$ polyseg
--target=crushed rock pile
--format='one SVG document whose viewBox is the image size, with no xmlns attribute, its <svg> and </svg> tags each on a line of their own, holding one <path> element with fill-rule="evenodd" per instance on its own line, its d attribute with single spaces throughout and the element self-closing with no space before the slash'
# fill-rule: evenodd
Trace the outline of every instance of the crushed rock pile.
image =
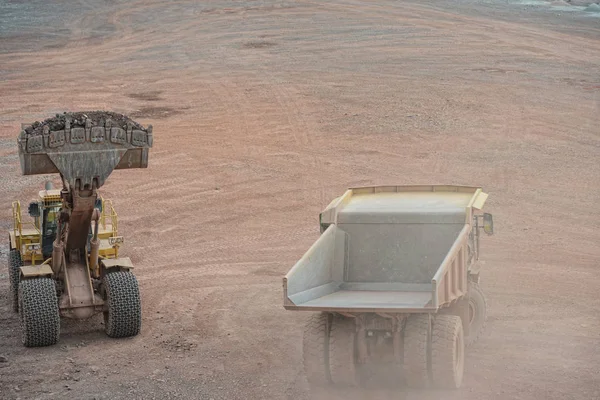
<svg viewBox="0 0 600 400">
<path fill-rule="evenodd" d="M 121 128 L 126 130 L 129 123 L 133 129 L 145 130 L 142 126 L 125 115 L 113 112 L 101 111 L 85 111 L 83 112 L 78 112 L 58 114 L 41 122 L 37 121 L 24 130 L 29 135 L 38 135 L 42 134 L 45 126 L 48 126 L 51 131 L 64 130 L 67 119 L 69 118 L 71 127 L 85 127 L 86 118 L 91 121 L 91 126 L 104 126 L 107 120 L 111 120 L 111 126 Z"/>
</svg>

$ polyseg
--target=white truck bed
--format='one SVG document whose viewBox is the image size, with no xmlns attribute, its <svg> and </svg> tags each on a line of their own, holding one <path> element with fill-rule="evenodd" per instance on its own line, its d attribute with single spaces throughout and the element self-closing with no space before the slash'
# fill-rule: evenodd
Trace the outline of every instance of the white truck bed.
<svg viewBox="0 0 600 400">
<path fill-rule="evenodd" d="M 355 312 L 431 312 L 465 294 L 467 289 L 467 241 L 471 228 L 472 208 L 481 208 L 487 197 L 480 189 L 454 186 L 388 186 L 382 187 L 350 189 L 341 197 L 333 201 L 321 215 L 321 224 L 327 227 L 321 236 L 284 278 L 284 308 L 292 310 Z"/>
</svg>

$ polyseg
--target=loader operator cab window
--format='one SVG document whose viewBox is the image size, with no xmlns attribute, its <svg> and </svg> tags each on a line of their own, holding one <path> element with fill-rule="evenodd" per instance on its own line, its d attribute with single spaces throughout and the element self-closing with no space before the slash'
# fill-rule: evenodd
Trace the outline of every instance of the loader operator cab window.
<svg viewBox="0 0 600 400">
<path fill-rule="evenodd" d="M 50 236 L 55 234 L 57 227 L 58 215 L 59 211 L 59 207 L 51 207 L 45 209 L 43 213 L 43 225 L 44 233 L 43 231 L 44 236 Z"/>
<path fill-rule="evenodd" d="M 50 257 L 52 252 L 53 244 L 57 231 L 58 222 L 60 206 L 56 206 L 54 207 L 47 207 L 43 209 L 41 230 L 42 236 L 42 253 L 44 258 Z"/>
</svg>

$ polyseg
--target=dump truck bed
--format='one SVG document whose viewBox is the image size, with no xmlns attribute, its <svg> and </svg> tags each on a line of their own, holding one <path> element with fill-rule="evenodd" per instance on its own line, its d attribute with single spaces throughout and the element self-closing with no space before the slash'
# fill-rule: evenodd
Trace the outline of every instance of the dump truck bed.
<svg viewBox="0 0 600 400">
<path fill-rule="evenodd" d="M 487 197 L 479 188 L 452 186 L 386 186 L 380 187 L 350 189 L 341 197 L 333 201 L 321 215 L 321 224 L 327 228 L 321 236 L 284 278 L 284 308 L 292 310 L 304 310 L 350 312 L 433 312 L 467 293 L 467 246 L 472 220 L 472 210 L 481 208 Z"/>
</svg>

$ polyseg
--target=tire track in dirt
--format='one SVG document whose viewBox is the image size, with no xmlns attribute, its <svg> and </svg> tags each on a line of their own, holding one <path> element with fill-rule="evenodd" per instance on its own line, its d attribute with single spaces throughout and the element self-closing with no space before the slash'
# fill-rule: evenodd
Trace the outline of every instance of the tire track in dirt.
<svg viewBox="0 0 600 400">
<path fill-rule="evenodd" d="M 324 204 L 327 200 L 325 194 L 325 185 L 321 177 L 321 173 L 325 171 L 324 166 L 320 159 L 317 148 L 313 142 L 313 137 L 321 135 L 319 128 L 310 117 L 304 117 L 304 114 L 309 114 L 309 108 L 304 106 L 303 103 L 293 99 L 298 98 L 298 90 L 294 90 L 296 94 L 290 94 L 291 89 L 283 89 L 283 86 L 275 83 L 273 88 L 278 105 L 285 113 L 290 129 L 291 134 L 299 145 L 310 159 L 311 164 L 310 166 L 315 173 L 312 178 L 316 180 L 319 190 L 319 196 L 318 200 L 320 204 Z M 270 80 L 277 82 L 271 74 Z M 303 189 L 300 193 L 306 193 Z M 268 74 L 267 70 L 263 71 Z"/>
</svg>

